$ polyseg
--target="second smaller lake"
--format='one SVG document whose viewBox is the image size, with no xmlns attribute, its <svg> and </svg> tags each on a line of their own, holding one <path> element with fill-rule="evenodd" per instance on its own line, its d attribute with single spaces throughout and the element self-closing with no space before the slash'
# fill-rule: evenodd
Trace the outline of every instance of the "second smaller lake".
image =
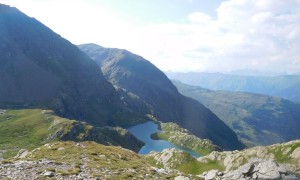
<svg viewBox="0 0 300 180">
<path fill-rule="evenodd" d="M 151 134 L 156 133 L 161 131 L 158 129 L 158 125 L 151 121 L 148 121 L 148 122 L 136 125 L 129 128 L 128 127 L 128 131 L 132 133 L 134 135 L 139 139 L 144 142 L 145 142 L 145 144 L 139 152 L 139 154 L 147 154 L 151 152 L 152 151 L 160 152 L 167 148 L 174 148 L 182 150 L 186 152 L 195 157 L 199 157 L 201 156 L 197 153 L 191 150 L 178 146 L 175 145 L 167 141 L 163 140 L 154 140 L 150 138 Z"/>
</svg>

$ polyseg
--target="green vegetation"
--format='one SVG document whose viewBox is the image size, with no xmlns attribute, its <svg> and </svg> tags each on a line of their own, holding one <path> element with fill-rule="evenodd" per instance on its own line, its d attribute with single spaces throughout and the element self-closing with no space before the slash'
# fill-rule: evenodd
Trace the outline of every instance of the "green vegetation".
<svg viewBox="0 0 300 180">
<path fill-rule="evenodd" d="M 167 76 L 171 79 L 175 79 L 187 84 L 195 86 L 199 86 L 213 90 L 231 91 L 240 92 L 246 92 L 262 94 L 273 96 L 281 97 L 296 102 L 300 102 L 300 96 L 299 92 L 300 88 L 300 75 L 291 75 L 269 76 L 244 76 L 216 73 L 190 72 L 186 73 L 176 72 L 166 72 Z"/>
<path fill-rule="evenodd" d="M 55 116 L 49 111 L 42 110 L 38 109 L 27 109 L 25 110 L 10 110 L 6 111 L 4 115 L 0 115 L 0 150 L 4 151 L 3 156 L 5 158 L 11 157 L 17 154 L 20 149 L 26 149 L 31 150 L 46 143 L 48 140 L 47 139 L 50 134 L 55 134 L 59 129 L 58 124 L 68 125 L 71 121 Z"/>
<path fill-rule="evenodd" d="M 120 147 L 108 146 L 101 145 L 91 141 L 81 142 L 80 144 L 76 144 L 76 142 L 67 141 L 65 142 L 59 142 L 47 144 L 37 149 L 31 154 L 24 159 L 31 160 L 37 160 L 45 158 L 53 161 L 56 163 L 65 163 L 73 165 L 75 169 L 82 164 L 82 159 L 85 158 L 93 161 L 95 163 L 90 163 L 89 166 L 91 168 L 105 167 L 116 168 L 121 168 L 134 167 L 138 168 L 139 166 L 143 167 L 142 164 L 148 165 L 147 161 L 142 158 L 137 154 L 130 151 L 125 150 Z M 108 158 L 114 161 L 114 163 L 107 161 Z M 129 160 L 131 163 L 127 163 Z"/>
<path fill-rule="evenodd" d="M 208 138 L 219 146 L 225 149 L 242 149 L 244 146 L 238 139 L 235 133 L 223 122 L 214 114 L 201 104 L 194 100 L 181 95 L 171 81 L 166 77 L 164 73 L 148 61 L 140 56 L 123 49 L 105 48 L 95 44 L 83 44 L 78 47 L 93 59 L 101 69 L 105 78 L 116 87 L 116 89 L 122 100 L 126 106 L 134 111 L 143 115 L 150 114 L 163 122 L 175 122 L 192 132 L 195 136 L 203 138 Z"/>
<path fill-rule="evenodd" d="M 222 165 L 222 163 L 216 160 L 208 160 L 204 162 L 201 162 L 187 153 L 179 150 L 173 149 L 168 149 L 158 153 L 153 153 L 147 156 L 148 162 L 150 159 L 150 162 L 154 165 L 159 165 L 166 168 L 179 170 L 180 171 L 186 174 L 198 175 L 205 171 L 208 171 L 212 169 L 217 169 L 223 172 L 224 168 Z"/>
<path fill-rule="evenodd" d="M 44 144 L 53 141 L 63 140 L 84 141 L 90 140 L 107 145 L 116 145 L 137 151 L 143 146 L 143 143 L 137 139 L 126 130 L 121 128 L 111 128 L 107 127 L 101 128 L 96 128 L 86 123 L 67 119 L 56 116 L 51 110 L 31 109 L 21 109 L 17 110 L 8 110 L 3 114 L 0 115 L 0 153 L 2 152 L 4 158 L 8 158 L 16 155 L 20 149 L 24 149 L 31 150 Z"/>
<path fill-rule="evenodd" d="M 187 130 L 182 128 L 176 124 L 174 123 L 160 123 L 159 121 L 159 125 L 162 131 L 163 132 L 156 133 L 151 135 L 151 138 L 156 139 L 161 139 L 166 140 L 173 143 L 173 144 L 187 148 L 192 150 L 196 152 L 201 155 L 206 155 L 213 151 L 220 150 L 222 149 L 215 145 L 209 140 L 205 139 L 201 139 L 197 137 L 192 134 Z"/>
<path fill-rule="evenodd" d="M 190 174 L 196 175 L 201 174 L 206 171 L 213 170 L 211 169 L 216 169 L 220 171 L 222 171 L 226 169 L 221 165 L 220 165 L 218 161 L 209 161 L 206 163 L 202 163 L 198 161 L 195 159 L 192 160 L 188 162 L 179 165 L 175 168 L 185 173 Z"/>
<path fill-rule="evenodd" d="M 284 144 L 281 146 L 277 147 L 271 146 L 267 148 L 268 152 L 274 154 L 274 156 L 275 160 L 279 163 L 293 163 L 291 158 L 290 155 L 296 148 L 300 147 L 300 142 L 296 143 L 290 144 Z"/>
<path fill-rule="evenodd" d="M 298 104 L 276 97 L 272 97 L 263 95 L 239 92 L 215 91 L 204 89 L 200 87 L 186 85 L 174 80 L 173 82 L 181 93 L 197 100 L 209 108 L 233 130 L 237 133 L 238 137 L 247 145 L 251 147 L 258 145 L 268 145 L 300 138 L 300 120 L 299 122 L 300 114 L 300 107 Z"/>
<path fill-rule="evenodd" d="M 187 153 L 177 150 L 173 149 L 169 149 L 162 151 L 164 152 L 150 154 L 152 164 L 157 165 L 157 164 L 162 165 L 166 168 L 176 169 L 184 173 L 189 174 L 197 175 L 209 170 L 216 169 L 220 171 L 231 171 L 236 169 L 249 162 L 252 158 L 259 159 L 268 159 L 273 160 L 278 163 L 282 163 L 286 166 L 293 172 L 300 175 L 300 167 L 299 160 L 300 156 L 298 148 L 300 147 L 300 141 L 296 140 L 283 144 L 277 144 L 265 147 L 261 146 L 247 149 L 240 151 L 227 151 L 219 152 L 215 151 L 205 156 L 196 159 L 192 157 Z"/>
<path fill-rule="evenodd" d="M 152 166 L 145 157 L 139 155 L 131 151 L 125 150 L 122 147 L 106 146 L 92 142 L 81 142 L 79 143 L 68 141 L 65 142 L 60 142 L 50 143 L 40 147 L 34 150 L 34 151 L 24 158 L 24 160 L 37 161 L 41 159 L 45 159 L 53 161 L 56 164 L 64 164 L 64 169 L 57 168 L 53 169 L 48 169 L 46 170 L 56 172 L 64 176 L 67 176 L 79 174 L 83 169 L 88 169 L 90 173 L 95 177 L 104 177 L 104 174 L 107 179 L 126 179 L 136 177 L 145 176 L 145 174 L 149 174 L 149 178 L 150 178 L 157 173 L 152 171 Z M 172 177 L 172 174 L 162 174 L 160 178 L 166 179 Z"/>
</svg>

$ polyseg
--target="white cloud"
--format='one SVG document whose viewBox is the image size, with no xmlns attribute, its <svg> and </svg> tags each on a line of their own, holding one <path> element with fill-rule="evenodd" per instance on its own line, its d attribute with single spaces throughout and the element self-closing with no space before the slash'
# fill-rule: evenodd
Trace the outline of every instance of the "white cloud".
<svg viewBox="0 0 300 180">
<path fill-rule="evenodd" d="M 26 4 L 23 0 L 0 0 L 1 2 L 17 6 L 21 10 L 35 17 L 60 34 L 75 44 L 92 42 L 109 47 L 125 48 L 148 59 L 163 70 L 186 71 L 228 71 L 245 68 L 266 71 L 282 71 L 293 72 L 300 71 L 300 0 L 232 0 L 224 1 L 216 10 L 217 16 L 213 17 L 202 12 L 195 12 L 187 15 L 185 23 L 143 24 L 137 24 L 121 16 L 112 9 L 104 6 L 98 1 L 62 0 L 26 0 Z"/>
<path fill-rule="evenodd" d="M 223 71 L 229 71 L 248 68 L 264 71 L 295 72 L 300 72 L 300 65 L 300 2 L 295 0 L 280 1 L 264 0 L 257 1 L 249 0 L 231 0 L 222 3 L 217 10 L 217 17 L 214 19 L 208 15 L 201 12 L 196 12 L 189 15 L 188 18 L 191 22 L 184 24 L 178 24 L 166 25 L 164 24 L 156 25 L 155 32 L 147 34 L 144 42 L 147 42 L 154 37 L 159 37 L 147 48 L 151 48 L 151 55 L 146 52 L 139 51 L 152 59 L 155 64 L 164 69 L 189 71 L 194 70 Z"/>
<path fill-rule="evenodd" d="M 212 18 L 208 15 L 204 13 L 200 12 L 197 12 L 193 13 L 189 15 L 188 14 L 188 19 L 192 22 L 206 24 L 211 22 Z"/>
</svg>

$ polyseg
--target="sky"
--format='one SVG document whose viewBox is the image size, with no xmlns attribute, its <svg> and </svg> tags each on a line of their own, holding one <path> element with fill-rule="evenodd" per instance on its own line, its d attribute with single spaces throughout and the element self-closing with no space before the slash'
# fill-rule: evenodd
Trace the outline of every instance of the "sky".
<svg viewBox="0 0 300 180">
<path fill-rule="evenodd" d="M 0 3 L 14 6 L 28 15 L 37 19 L 60 35 L 75 44 L 94 43 L 107 47 L 126 49 L 145 58 L 164 71 L 175 71 L 186 72 L 190 71 L 213 72 L 231 72 L 239 70 L 256 71 L 274 73 L 286 73 L 291 74 L 300 72 L 300 0 L 229 0 L 225 1 L 219 0 L 45 0 L 0 0 Z"/>
</svg>

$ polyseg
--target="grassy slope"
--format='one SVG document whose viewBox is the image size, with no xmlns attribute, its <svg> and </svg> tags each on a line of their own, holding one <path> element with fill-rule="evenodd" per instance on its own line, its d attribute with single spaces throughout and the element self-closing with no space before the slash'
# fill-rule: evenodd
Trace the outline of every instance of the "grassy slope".
<svg viewBox="0 0 300 180">
<path fill-rule="evenodd" d="M 137 139 L 126 130 L 121 128 L 111 128 L 107 127 L 99 128 L 90 125 L 86 123 L 67 119 L 56 116 L 51 110 L 31 109 L 22 109 L 18 110 L 7 110 L 4 114 L 0 114 L 0 152 L 3 156 L 5 158 L 11 157 L 17 154 L 20 149 L 24 149 L 31 150 L 35 148 L 51 141 L 63 140 L 64 141 L 94 141 L 102 144 L 120 146 L 137 152 L 143 145 L 143 143 Z"/>
<path fill-rule="evenodd" d="M 217 169 L 221 171 L 225 170 L 221 163 L 214 160 L 209 160 L 204 163 L 199 161 L 185 152 L 178 150 L 174 150 L 170 149 L 172 150 L 165 150 L 162 152 L 155 152 L 148 155 L 147 154 L 148 160 L 148 161 L 152 163 L 154 165 L 169 169 L 175 169 L 186 174 L 198 175 L 205 171 L 208 171 L 212 169 Z M 170 157 L 169 159 L 167 158 Z"/>
<path fill-rule="evenodd" d="M 300 140 L 292 141 L 282 144 L 276 144 L 269 146 L 261 146 L 247 149 L 240 151 L 231 151 L 217 152 L 215 151 L 208 155 L 196 159 L 191 156 L 187 153 L 177 150 L 170 151 L 166 152 L 154 153 L 148 155 L 152 163 L 164 167 L 176 169 L 187 174 L 197 175 L 209 170 L 216 169 L 220 171 L 229 170 L 229 171 L 234 170 L 241 166 L 245 164 L 252 158 L 271 159 L 278 163 L 284 164 L 294 173 L 300 175 L 300 169 L 299 158 L 295 159 L 291 158 L 291 155 L 295 149 L 300 147 Z M 170 157 L 171 153 L 171 158 L 166 161 L 166 157 Z"/>
<path fill-rule="evenodd" d="M 55 172 L 55 174 L 59 174 L 61 178 L 71 179 L 82 172 L 87 173 L 91 179 L 132 179 L 136 178 L 141 179 L 173 179 L 178 174 L 175 172 L 171 172 L 159 174 L 155 170 L 152 165 L 148 162 L 146 158 L 135 153 L 119 147 L 111 146 L 106 146 L 89 141 L 77 143 L 70 141 L 58 142 L 46 144 L 37 148 L 31 152 L 25 157 L 20 159 L 12 158 L 1 162 L 9 165 L 19 160 L 24 160 L 36 162 L 43 160 L 49 160 L 52 162 L 45 166 L 39 165 L 33 166 L 31 171 L 33 171 L 39 179 L 45 179 L 42 174 L 45 170 Z"/>
<path fill-rule="evenodd" d="M 268 145 L 300 138 L 300 124 L 299 117 L 300 106 L 296 104 L 278 97 L 273 97 L 255 94 L 238 92 L 214 91 L 209 90 L 194 86 L 185 85 L 177 81 L 172 81 L 177 87 L 180 92 L 188 96 L 196 99 L 212 110 L 216 114 L 231 128 L 238 134 L 239 137 L 242 141 L 250 146 L 257 145 Z"/>
<path fill-rule="evenodd" d="M 187 130 L 182 128 L 176 124 L 174 123 L 161 123 L 160 121 L 159 125 L 162 130 L 162 132 L 151 135 L 152 139 L 162 139 L 170 142 L 176 145 L 184 147 L 192 150 L 202 155 L 206 155 L 213 151 L 217 150 L 221 150 L 221 148 L 213 144 L 210 140 L 206 139 L 202 139 L 197 137 L 192 134 Z"/>
<path fill-rule="evenodd" d="M 81 143 L 79 147 L 73 142 L 61 142 L 52 144 L 48 146 L 43 146 L 27 157 L 25 158 L 28 160 L 37 160 L 45 158 L 53 161 L 56 163 L 65 163 L 73 165 L 79 169 L 76 171 L 80 171 L 80 165 L 83 165 L 84 161 L 83 159 L 87 159 L 89 161 L 85 165 L 94 172 L 94 177 L 101 176 L 97 174 L 97 169 L 101 169 L 103 168 L 108 169 L 112 171 L 118 171 L 124 169 L 128 169 L 132 168 L 138 171 L 146 171 L 146 168 L 150 168 L 150 165 L 145 159 L 138 155 L 130 151 L 125 150 L 119 147 L 106 146 L 92 142 L 87 142 Z M 125 172 L 122 174 L 116 174 L 116 177 L 123 178 L 127 178 L 138 174 L 132 174 L 129 172 Z M 62 171 L 56 170 L 60 173 L 68 174 L 72 174 L 72 170 L 66 171 L 67 170 Z M 58 150 L 59 148 L 64 150 Z"/>
<path fill-rule="evenodd" d="M 50 128 L 53 123 L 60 123 L 67 124 L 71 122 L 66 119 L 55 116 L 48 112 L 50 111 L 45 111 L 38 109 L 27 109 L 25 110 L 10 110 L 6 111 L 4 115 L 0 115 L 0 149 L 6 151 L 4 154 L 4 158 L 14 156 L 21 148 L 31 150 L 47 142 L 46 138 L 52 133 L 53 133 L 59 129 L 54 128 Z"/>
<path fill-rule="evenodd" d="M 269 146 L 259 146 L 252 148 L 246 149 L 242 151 L 237 151 L 229 152 L 231 151 L 225 152 L 227 151 L 221 152 L 213 152 L 212 154 L 200 158 L 200 162 L 210 161 L 214 161 L 219 164 L 224 168 L 228 168 L 228 170 L 233 170 L 241 166 L 246 163 L 252 158 L 271 159 L 278 163 L 284 164 L 294 173 L 300 175 L 300 169 L 299 158 L 295 159 L 292 158 L 291 155 L 295 149 L 300 147 L 300 140 L 296 140 L 292 141 L 282 144 L 276 144 Z"/>
</svg>

